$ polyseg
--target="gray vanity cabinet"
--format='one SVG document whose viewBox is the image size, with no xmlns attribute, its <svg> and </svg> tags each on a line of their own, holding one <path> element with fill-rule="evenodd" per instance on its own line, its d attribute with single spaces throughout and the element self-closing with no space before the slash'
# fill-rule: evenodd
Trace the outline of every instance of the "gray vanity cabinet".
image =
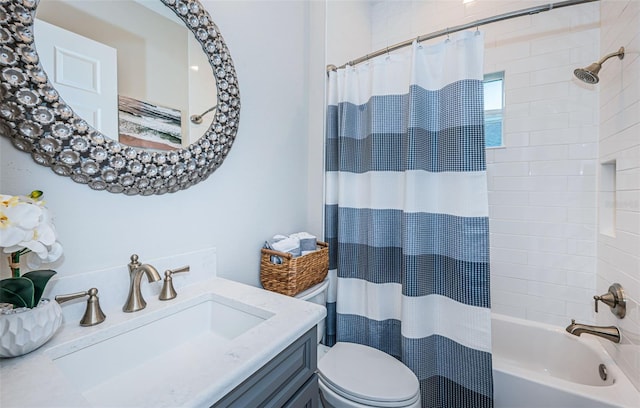
<svg viewBox="0 0 640 408">
<path fill-rule="evenodd" d="M 213 405 L 214 408 L 230 407 L 245 408 L 271 407 L 276 408 L 284 407 L 291 408 L 318 408 L 318 381 L 315 373 L 317 365 L 317 341 L 316 326 L 300 337 L 284 350 L 224 397 Z"/>
</svg>

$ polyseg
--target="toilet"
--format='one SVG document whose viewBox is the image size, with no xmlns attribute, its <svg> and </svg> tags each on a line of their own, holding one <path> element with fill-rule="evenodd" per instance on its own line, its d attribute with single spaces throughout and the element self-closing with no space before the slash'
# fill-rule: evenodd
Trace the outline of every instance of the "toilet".
<svg viewBox="0 0 640 408">
<path fill-rule="evenodd" d="M 418 379 L 410 369 L 390 355 L 368 346 L 353 343 L 339 342 L 330 348 L 320 344 L 325 332 L 325 323 L 323 319 L 318 325 L 318 377 L 321 405 L 325 408 L 361 408 L 365 407 L 404 408 L 419 408 L 421 403 Z M 294 297 L 325 306 L 328 284 L 328 278 Z"/>
</svg>

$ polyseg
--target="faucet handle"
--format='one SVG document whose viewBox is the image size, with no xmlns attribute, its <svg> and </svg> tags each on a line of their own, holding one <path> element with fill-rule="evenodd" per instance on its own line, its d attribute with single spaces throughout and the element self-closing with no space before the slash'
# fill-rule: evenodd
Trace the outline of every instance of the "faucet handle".
<svg viewBox="0 0 640 408">
<path fill-rule="evenodd" d="M 138 265 L 139 263 L 139 256 L 136 254 L 132 254 L 130 257 L 130 265 Z"/>
<path fill-rule="evenodd" d="M 595 313 L 597 313 L 599 312 L 598 307 L 598 301 L 600 300 L 604 302 L 605 302 L 602 296 L 594 295 L 593 298 L 594 299 Z"/>
<path fill-rule="evenodd" d="M 190 270 L 190 266 L 187 265 L 182 267 L 171 270 L 165 270 L 165 277 L 162 289 L 158 300 L 170 300 L 176 297 L 177 294 L 173 285 L 172 275 L 176 273 L 186 272 Z"/>
<path fill-rule="evenodd" d="M 624 292 L 620 284 L 614 282 L 609 288 L 607 293 L 599 296 L 597 295 L 594 296 L 595 308 L 595 312 L 598 313 L 598 300 L 609 306 L 611 310 L 611 312 L 619 318 L 624 318 L 626 311 L 626 302 L 624 298 Z"/>
<path fill-rule="evenodd" d="M 97 288 L 92 288 L 87 291 L 63 295 L 59 295 L 54 298 L 60 304 L 67 301 L 87 296 L 90 296 L 87 300 L 87 306 L 83 317 L 80 322 L 80 326 L 89 326 L 96 325 L 103 322 L 106 317 L 99 305 L 98 290 Z"/>
</svg>

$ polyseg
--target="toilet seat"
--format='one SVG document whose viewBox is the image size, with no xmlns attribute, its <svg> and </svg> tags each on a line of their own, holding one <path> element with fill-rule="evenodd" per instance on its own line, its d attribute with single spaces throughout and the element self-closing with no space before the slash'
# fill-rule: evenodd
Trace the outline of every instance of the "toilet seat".
<svg viewBox="0 0 640 408">
<path fill-rule="evenodd" d="M 379 350 L 367 346 L 351 343 L 337 342 L 318 363 L 318 374 L 321 382 L 329 389 L 345 399 L 368 406 L 381 407 L 406 407 L 416 403 L 420 397 L 419 384 L 417 378 L 409 368 L 391 356 Z"/>
</svg>

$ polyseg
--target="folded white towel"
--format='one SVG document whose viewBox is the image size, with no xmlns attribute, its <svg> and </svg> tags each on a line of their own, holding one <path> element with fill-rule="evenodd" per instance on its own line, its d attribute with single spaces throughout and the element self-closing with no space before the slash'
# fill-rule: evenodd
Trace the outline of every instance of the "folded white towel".
<svg viewBox="0 0 640 408">
<path fill-rule="evenodd" d="M 307 238 L 315 238 L 317 237 L 307 232 L 299 232 L 297 233 L 291 234 L 290 237 L 296 237 L 300 239 Z"/>
<path fill-rule="evenodd" d="M 277 234 L 273 236 L 272 241 L 276 241 L 275 242 L 288 238 L 286 235 L 278 234 Z"/>
<path fill-rule="evenodd" d="M 278 241 L 271 244 L 272 248 L 277 251 L 290 253 L 294 256 L 301 256 L 300 239 L 293 237 L 287 237 L 289 238 L 282 239 Z"/>
<path fill-rule="evenodd" d="M 317 246 L 317 238 L 313 235 L 306 232 L 298 232 L 300 233 L 291 234 L 290 237 L 294 237 L 299 239 L 301 251 L 305 253 L 316 250 Z"/>
<path fill-rule="evenodd" d="M 265 248 L 274 250 L 274 243 L 281 241 L 288 238 L 286 235 L 278 234 L 276 235 L 275 235 L 270 239 L 266 241 L 264 246 Z"/>
</svg>

